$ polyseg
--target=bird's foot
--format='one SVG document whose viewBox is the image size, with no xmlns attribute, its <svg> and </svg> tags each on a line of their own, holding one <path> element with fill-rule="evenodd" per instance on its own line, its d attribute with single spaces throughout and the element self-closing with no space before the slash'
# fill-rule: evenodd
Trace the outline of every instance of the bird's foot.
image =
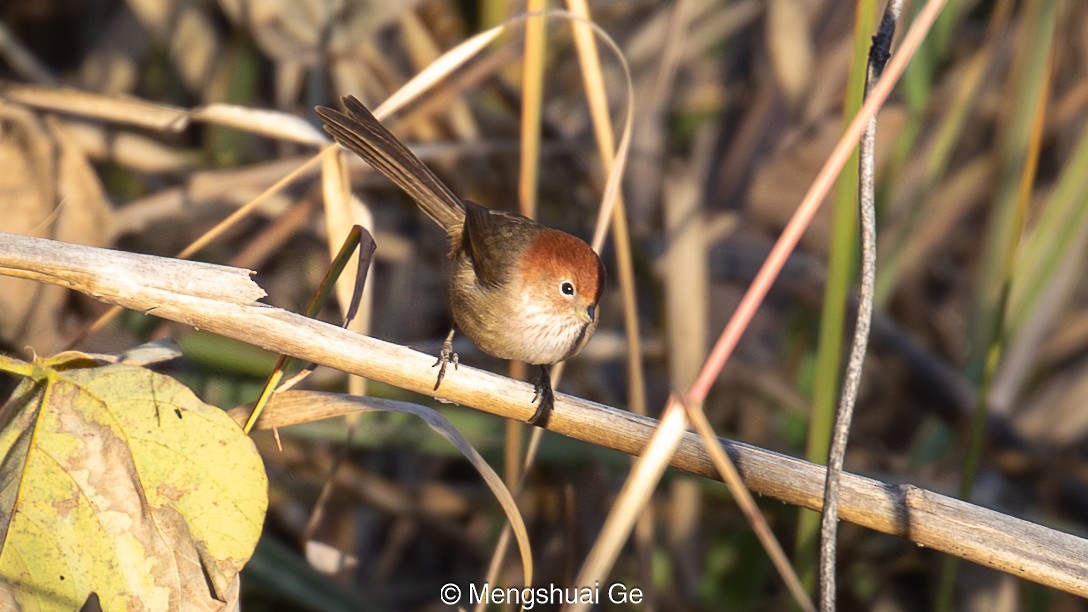
<svg viewBox="0 0 1088 612">
<path fill-rule="evenodd" d="M 542 365 L 539 377 L 534 380 L 535 391 L 532 403 L 539 401 L 537 408 L 533 415 L 529 418 L 528 423 L 532 425 L 542 427 L 546 426 L 554 406 L 554 394 L 551 383 L 550 366 L 546 365 Z"/>
<path fill-rule="evenodd" d="M 435 385 L 433 390 L 438 390 L 444 378 L 448 364 L 452 363 L 457 370 L 459 363 L 459 357 L 457 353 L 453 351 L 452 342 L 455 330 L 451 330 L 443 344 L 439 357 L 432 367 L 440 366 L 440 368 Z"/>
</svg>

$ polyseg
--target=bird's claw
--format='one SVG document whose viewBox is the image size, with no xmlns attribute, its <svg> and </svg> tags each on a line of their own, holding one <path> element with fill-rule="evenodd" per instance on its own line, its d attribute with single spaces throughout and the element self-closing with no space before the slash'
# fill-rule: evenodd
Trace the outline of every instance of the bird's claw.
<svg viewBox="0 0 1088 612">
<path fill-rule="evenodd" d="M 535 412 L 528 420 L 529 424 L 542 427 L 546 426 L 554 406 L 554 392 L 551 385 L 550 366 L 541 366 L 541 373 L 534 381 L 535 392 L 531 403 L 539 403 Z"/>
<path fill-rule="evenodd" d="M 452 363 L 456 370 L 459 366 L 459 355 L 453 351 L 452 342 L 454 332 L 452 329 L 444 343 L 439 356 L 436 362 L 431 367 L 441 366 L 433 390 L 438 390 L 445 376 L 447 365 Z"/>
</svg>

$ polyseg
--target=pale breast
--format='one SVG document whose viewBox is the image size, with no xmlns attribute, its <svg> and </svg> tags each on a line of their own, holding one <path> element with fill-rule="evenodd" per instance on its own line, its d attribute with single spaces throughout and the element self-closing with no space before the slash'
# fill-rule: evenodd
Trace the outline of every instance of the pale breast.
<svg viewBox="0 0 1088 612">
<path fill-rule="evenodd" d="M 508 291 L 480 287 L 473 282 L 471 265 L 456 265 L 450 288 L 451 308 L 455 324 L 479 349 L 491 355 L 504 359 L 523 361 L 534 365 L 558 363 L 577 354 L 591 335 L 596 323 L 588 324 L 568 313 L 557 313 L 550 309 L 547 303 L 532 299 L 528 293 L 520 290 Z"/>
</svg>

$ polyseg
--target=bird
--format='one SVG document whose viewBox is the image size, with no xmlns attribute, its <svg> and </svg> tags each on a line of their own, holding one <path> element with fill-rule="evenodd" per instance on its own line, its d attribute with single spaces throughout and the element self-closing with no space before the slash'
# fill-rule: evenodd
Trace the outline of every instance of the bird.
<svg viewBox="0 0 1088 612">
<path fill-rule="evenodd" d="M 454 324 L 434 366 L 441 365 L 434 389 L 438 390 L 450 362 L 456 367 L 460 361 L 451 344 L 458 329 L 483 352 L 502 359 L 522 361 L 539 367 L 539 376 L 534 382 L 536 410 L 528 420 L 529 424 L 546 427 L 555 402 L 550 376 L 553 365 L 576 356 L 594 334 L 599 322 L 599 304 L 606 281 L 606 270 L 598 254 L 584 241 L 568 233 L 548 227 L 515 212 L 493 209 L 459 197 L 401 142 L 354 95 L 341 97 L 343 112 L 324 106 L 315 107 L 326 131 L 343 146 L 357 154 L 415 200 L 419 208 L 449 236 L 451 269 L 449 289 L 450 310 Z"/>
</svg>

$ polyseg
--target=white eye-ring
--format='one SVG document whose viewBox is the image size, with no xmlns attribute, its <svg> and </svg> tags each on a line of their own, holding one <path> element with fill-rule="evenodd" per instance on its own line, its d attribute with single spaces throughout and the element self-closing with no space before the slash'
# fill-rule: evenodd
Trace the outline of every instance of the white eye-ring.
<svg viewBox="0 0 1088 612">
<path fill-rule="evenodd" d="M 560 290 L 562 294 L 569 297 L 575 295 L 575 288 L 572 282 L 568 280 L 563 280 L 560 285 Z"/>
</svg>

